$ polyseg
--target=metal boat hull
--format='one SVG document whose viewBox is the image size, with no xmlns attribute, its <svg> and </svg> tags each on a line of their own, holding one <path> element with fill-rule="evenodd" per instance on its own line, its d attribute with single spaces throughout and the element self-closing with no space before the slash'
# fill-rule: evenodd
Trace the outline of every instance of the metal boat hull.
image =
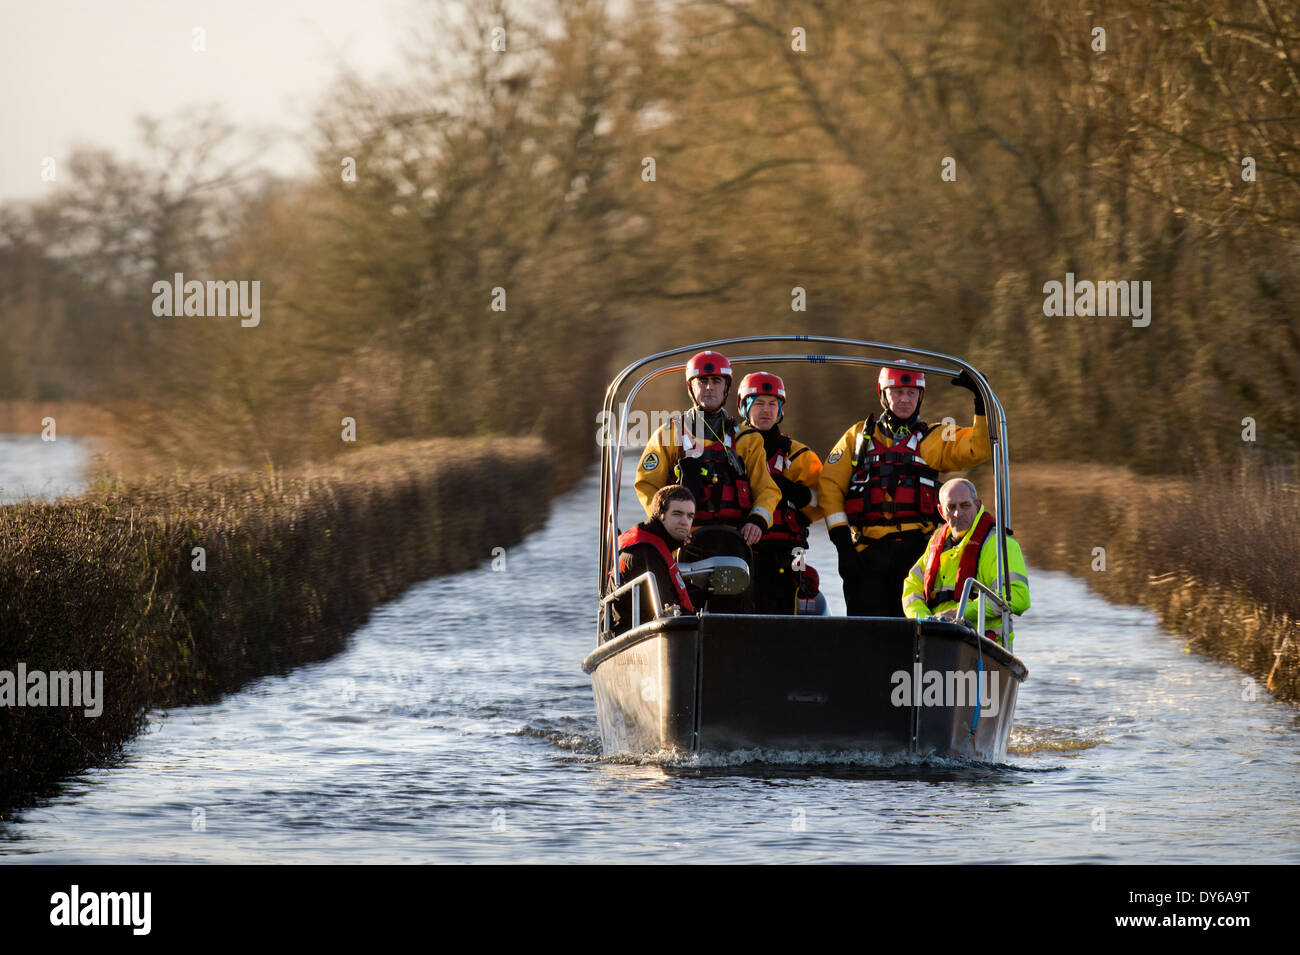
<svg viewBox="0 0 1300 955">
<path fill-rule="evenodd" d="M 708 614 L 656 620 L 599 647 L 582 664 L 591 675 L 604 754 L 646 754 L 669 749 L 692 753 L 725 753 L 749 750 L 837 753 L 862 752 L 958 756 L 993 762 L 1004 760 L 1019 684 L 1028 676 L 1024 665 L 1010 653 L 955 624 L 897 618 L 818 617 Z"/>
</svg>

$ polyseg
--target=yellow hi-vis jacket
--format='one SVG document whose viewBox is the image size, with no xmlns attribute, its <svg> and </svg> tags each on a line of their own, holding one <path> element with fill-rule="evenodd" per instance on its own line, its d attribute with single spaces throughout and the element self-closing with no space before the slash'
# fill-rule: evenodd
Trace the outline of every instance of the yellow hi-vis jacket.
<svg viewBox="0 0 1300 955">
<path fill-rule="evenodd" d="M 936 615 L 957 606 L 960 598 L 941 602 L 932 607 L 926 604 L 924 582 L 929 546 L 913 566 L 904 582 L 902 593 L 902 609 L 907 617 L 915 619 Z M 1027 570 L 1019 544 L 1013 537 L 1007 537 L 1007 553 L 1010 588 L 1009 607 L 1014 614 L 1022 614 L 1029 609 L 1030 601 Z M 960 542 L 943 550 L 940 555 L 938 578 L 935 583 L 936 590 L 955 588 L 960 562 L 972 532 L 985 512 L 982 506 L 969 528 L 962 536 Z M 991 529 L 980 552 L 975 579 L 997 592 L 997 529 Z M 1001 617 L 992 605 L 986 605 L 986 629 L 992 631 L 1004 646 L 1009 647 L 1014 634 L 1010 633 L 1002 641 Z M 964 619 L 974 627 L 978 621 L 978 595 L 973 595 L 966 608 Z M 931 537 L 950 534 L 946 524 L 939 527 Z"/>
<path fill-rule="evenodd" d="M 941 473 L 973 467 L 988 461 L 992 455 L 986 415 L 975 415 L 971 428 L 954 428 L 950 433 L 945 425 L 932 425 L 920 442 L 918 451 L 930 467 Z M 855 424 L 843 434 L 826 459 L 818 486 L 818 502 L 824 514 L 828 530 L 848 522 L 844 509 L 844 501 L 854 469 L 853 458 L 858 440 L 866 424 L 865 419 Z M 865 548 L 867 540 L 918 529 L 929 531 L 940 525 L 934 522 L 905 522 L 895 525 L 880 525 L 863 527 L 859 533 L 859 549 Z M 891 447 L 897 443 L 877 424 L 874 437 L 883 447 Z M 947 431 L 951 440 L 943 439 Z"/>
<path fill-rule="evenodd" d="M 637 466 L 635 488 L 639 499 L 648 516 L 652 516 L 650 511 L 652 498 L 660 488 L 676 482 L 674 470 L 683 453 L 683 443 L 679 419 L 671 419 L 658 428 L 648 442 Z M 762 519 L 766 528 L 771 526 L 774 511 L 782 498 L 782 492 L 770 474 L 762 435 L 741 421 L 734 449 L 746 466 L 752 502 L 749 513 Z"/>
</svg>

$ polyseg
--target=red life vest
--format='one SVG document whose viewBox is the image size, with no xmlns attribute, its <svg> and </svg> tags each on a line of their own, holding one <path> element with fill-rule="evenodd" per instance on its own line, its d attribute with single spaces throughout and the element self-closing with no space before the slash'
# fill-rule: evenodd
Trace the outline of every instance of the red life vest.
<svg viewBox="0 0 1300 955">
<path fill-rule="evenodd" d="M 696 613 L 689 597 L 684 579 L 681 574 L 676 561 L 664 540 L 639 523 L 619 536 L 618 543 L 619 552 L 637 544 L 646 544 L 653 547 L 666 564 L 669 576 L 677 595 L 677 601 L 685 613 Z"/>
<path fill-rule="evenodd" d="M 946 525 L 937 530 L 932 536 L 927 549 L 924 582 L 924 602 L 933 609 L 938 604 L 958 600 L 967 579 L 977 576 L 979 558 L 982 547 L 995 525 L 995 520 L 985 511 L 971 530 L 960 559 L 956 581 L 953 586 L 935 590 L 939 576 L 941 555 L 948 530 Z"/>
<path fill-rule="evenodd" d="M 937 506 L 937 470 L 929 466 L 918 448 L 928 429 L 923 423 L 905 439 L 887 448 L 875 436 L 875 416 L 866 421 L 855 448 L 852 473 L 844 500 L 844 512 L 849 523 L 857 527 L 919 523 L 936 523 L 940 520 Z"/>
<path fill-rule="evenodd" d="M 748 515 L 752 505 L 751 492 L 746 464 L 733 449 L 738 436 L 736 423 L 727 416 L 721 441 L 701 422 L 700 431 L 706 432 L 702 443 L 696 437 L 697 409 L 683 416 L 681 432 L 682 453 L 675 470 L 678 480 L 695 494 L 696 504 L 695 526 L 717 523 L 739 526 Z"/>
<path fill-rule="evenodd" d="M 805 547 L 808 542 L 808 529 L 810 522 L 792 505 L 783 498 L 775 509 L 770 527 L 762 536 L 762 541 L 789 541 Z M 771 474 L 783 474 L 790 466 L 792 445 L 791 438 L 783 433 L 779 439 L 778 447 L 768 458 L 768 469 Z"/>
</svg>

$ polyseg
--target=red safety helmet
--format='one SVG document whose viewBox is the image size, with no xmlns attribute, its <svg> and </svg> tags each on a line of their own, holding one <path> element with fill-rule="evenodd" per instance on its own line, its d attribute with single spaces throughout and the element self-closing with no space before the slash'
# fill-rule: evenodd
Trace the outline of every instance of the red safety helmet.
<svg viewBox="0 0 1300 955">
<path fill-rule="evenodd" d="M 783 418 L 784 401 L 786 400 L 786 393 L 783 381 L 780 377 L 768 372 L 755 372 L 747 375 L 741 380 L 737 395 L 737 411 L 746 419 L 753 399 L 760 396 L 772 396 L 779 399 L 778 422 Z"/>
<path fill-rule="evenodd" d="M 892 387 L 913 387 L 919 389 L 920 394 L 917 406 L 918 413 L 924 397 L 926 385 L 924 372 L 913 367 L 914 363 L 904 359 L 898 359 L 896 365 L 882 367 L 878 379 L 878 396 L 882 407 L 888 409 L 888 405 L 885 390 Z"/>
<path fill-rule="evenodd" d="M 691 388 L 691 382 L 697 377 L 715 375 L 725 377 L 728 392 L 732 382 L 732 371 L 728 359 L 720 353 L 713 351 L 704 351 L 693 356 L 687 364 L 685 371 L 688 393 L 694 403 L 695 396 Z"/>
<path fill-rule="evenodd" d="M 891 387 L 914 387 L 924 391 L 926 386 L 924 373 L 918 369 L 899 367 L 914 364 L 906 360 L 898 359 L 898 366 L 890 366 L 882 367 L 878 380 L 878 393 L 883 393 L 884 389 Z"/>
</svg>

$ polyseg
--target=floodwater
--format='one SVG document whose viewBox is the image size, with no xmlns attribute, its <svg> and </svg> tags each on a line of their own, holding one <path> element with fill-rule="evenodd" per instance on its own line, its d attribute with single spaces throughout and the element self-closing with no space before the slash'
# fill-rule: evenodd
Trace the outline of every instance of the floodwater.
<svg viewBox="0 0 1300 955">
<path fill-rule="evenodd" d="M 835 765 L 702 764 L 690 758 L 656 762 L 600 758 L 591 686 L 579 663 L 594 645 L 597 484 L 595 477 L 555 503 L 548 525 L 491 565 L 489 541 L 478 569 L 424 582 L 374 612 L 343 652 L 330 660 L 256 682 L 214 705 L 153 712 L 147 732 L 129 743 L 119 764 L 77 776 L 56 797 L 0 826 L 0 858 L 9 863 L 208 862 L 933 862 L 1300 863 L 1300 818 L 1294 789 L 1300 762 L 1300 717 L 1232 667 L 1189 653 L 1144 610 L 1107 604 L 1065 575 L 1031 570 L 1032 609 L 1017 625 L 1016 650 L 1028 666 L 1006 764 L 883 762 L 866 754 Z M 819 528 L 809 554 L 833 592 L 838 588 L 833 550 Z"/>
<path fill-rule="evenodd" d="M 38 435 L 16 434 L 0 434 L 0 504 L 8 504 L 24 498 L 50 499 L 64 492 L 80 493 L 87 486 L 81 479 L 81 471 L 89 457 L 89 444 L 80 438 L 66 437 L 46 442 Z"/>
</svg>

